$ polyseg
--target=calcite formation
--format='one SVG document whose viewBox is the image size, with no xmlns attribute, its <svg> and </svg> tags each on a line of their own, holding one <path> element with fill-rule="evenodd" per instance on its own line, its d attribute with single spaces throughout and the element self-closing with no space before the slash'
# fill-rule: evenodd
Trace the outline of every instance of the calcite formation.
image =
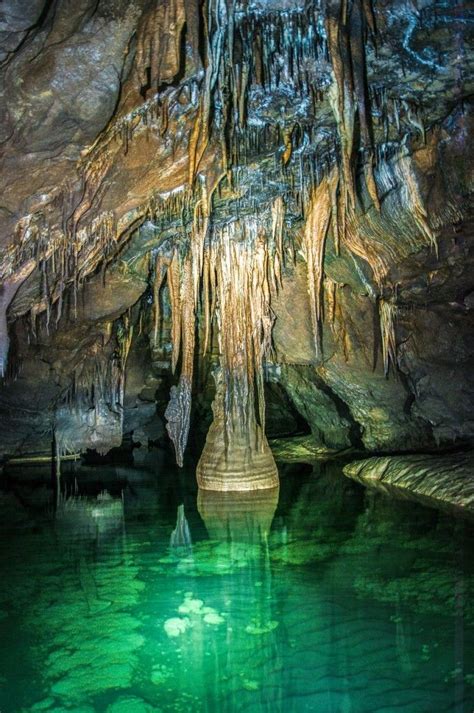
<svg viewBox="0 0 474 713">
<path fill-rule="evenodd" d="M 311 434 L 315 449 L 354 446 L 374 451 L 407 450 L 474 441 L 473 321 L 471 172 L 472 14 L 462 1 L 447 5 L 436 0 L 318 0 L 276 3 L 270 0 L 83 0 L 73 8 L 64 0 L 31 3 L 19 19 L 14 0 L 7 0 L 3 13 L 0 82 L 2 123 L 0 261 L 0 452 L 5 456 L 48 451 L 53 438 L 61 454 L 91 448 L 104 453 L 150 422 L 149 403 L 156 403 L 156 418 L 164 418 L 180 466 L 194 425 L 196 432 L 214 397 L 214 418 L 197 472 L 201 487 L 246 490 L 276 487 L 276 469 L 265 435 Z M 279 395 L 279 424 L 264 405 Z"/>
<path fill-rule="evenodd" d="M 396 456 L 374 457 L 353 462 L 344 467 L 344 474 L 368 486 L 376 488 L 387 494 L 418 499 L 422 503 L 452 510 L 456 513 L 464 513 L 472 518 L 474 511 L 473 457 L 470 453 L 452 453 L 440 455 L 415 454 Z"/>
</svg>

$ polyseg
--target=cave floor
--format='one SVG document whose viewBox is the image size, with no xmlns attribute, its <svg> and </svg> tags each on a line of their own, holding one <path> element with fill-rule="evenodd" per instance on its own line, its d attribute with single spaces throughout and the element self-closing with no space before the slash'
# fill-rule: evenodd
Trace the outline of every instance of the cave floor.
<svg viewBox="0 0 474 713">
<path fill-rule="evenodd" d="M 0 493 L 0 551 L 2 571 L 0 594 L 0 710 L 4 713 L 23 711 L 64 711 L 130 713 L 142 711 L 289 712 L 362 713 L 471 711 L 474 694 L 474 526 L 461 518 L 362 487 L 342 475 L 342 464 L 282 465 L 280 491 L 233 497 L 196 492 L 193 468 L 108 466 L 83 469 L 71 465 L 63 477 L 64 485 L 74 492 L 79 481 L 83 496 L 62 497 L 53 518 L 49 491 L 39 477 L 25 474 Z M 104 487 L 111 495 L 97 496 Z"/>
</svg>

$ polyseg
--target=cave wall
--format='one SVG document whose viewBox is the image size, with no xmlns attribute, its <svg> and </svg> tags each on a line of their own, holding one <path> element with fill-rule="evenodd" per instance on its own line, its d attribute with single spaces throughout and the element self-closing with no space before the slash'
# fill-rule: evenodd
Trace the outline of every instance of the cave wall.
<svg viewBox="0 0 474 713">
<path fill-rule="evenodd" d="M 239 351 L 251 353 L 246 398 L 266 378 L 267 416 L 256 401 L 257 416 L 275 436 L 307 429 L 317 445 L 340 449 L 353 445 L 372 451 L 414 450 L 474 442 L 472 211 L 472 107 L 472 18 L 464 4 L 412 0 L 292 3 L 173 0 L 14 2 L 5 2 L 0 25 L 1 53 L 0 359 L 5 373 L 0 389 L 0 454 L 47 452 L 54 432 L 66 451 L 109 450 L 130 433 L 164 439 L 162 422 L 172 386 L 174 442 L 186 443 L 189 420 L 204 432 L 215 393 L 212 374 L 219 362 L 234 375 Z M 252 320 L 232 348 L 222 336 L 223 298 L 218 289 L 229 264 L 220 251 L 226 240 L 245 248 L 252 279 L 244 283 Z"/>
</svg>

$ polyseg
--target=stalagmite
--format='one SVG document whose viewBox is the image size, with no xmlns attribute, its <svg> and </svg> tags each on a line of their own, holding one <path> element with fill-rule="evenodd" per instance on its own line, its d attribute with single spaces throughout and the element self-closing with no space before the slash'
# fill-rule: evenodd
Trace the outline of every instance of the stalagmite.
<svg viewBox="0 0 474 713">
<path fill-rule="evenodd" d="M 196 474 L 199 487 L 204 490 L 221 491 L 226 492 L 260 490 L 278 487 L 278 472 L 271 452 L 261 426 L 256 422 L 255 412 L 249 412 L 244 421 L 237 399 L 240 394 L 236 386 L 230 405 L 226 390 L 230 386 L 224 384 L 222 375 L 218 375 L 216 394 L 213 404 L 213 421 L 208 432 L 205 445 L 198 464 Z"/>
</svg>

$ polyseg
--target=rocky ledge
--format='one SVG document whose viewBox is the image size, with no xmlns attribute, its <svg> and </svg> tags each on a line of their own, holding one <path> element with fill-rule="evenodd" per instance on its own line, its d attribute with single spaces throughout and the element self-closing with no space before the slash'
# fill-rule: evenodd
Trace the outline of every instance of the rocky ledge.
<svg viewBox="0 0 474 713">
<path fill-rule="evenodd" d="M 367 486 L 373 486 L 392 495 L 396 494 L 439 507 L 461 510 L 474 518 L 474 452 L 452 454 L 438 455 L 417 454 L 398 456 L 375 457 L 352 462 L 343 468 L 344 474 Z"/>
</svg>

